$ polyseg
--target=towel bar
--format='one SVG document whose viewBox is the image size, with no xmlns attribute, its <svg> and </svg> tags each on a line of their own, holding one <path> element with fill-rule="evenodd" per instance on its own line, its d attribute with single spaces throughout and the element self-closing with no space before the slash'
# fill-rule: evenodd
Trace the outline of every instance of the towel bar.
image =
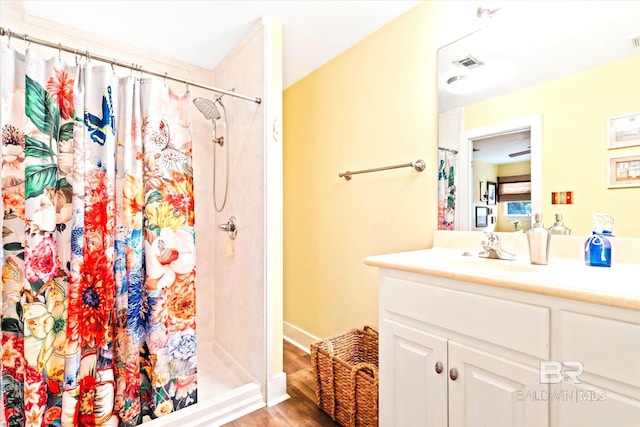
<svg viewBox="0 0 640 427">
<path fill-rule="evenodd" d="M 357 171 L 348 171 L 341 173 L 339 173 L 339 177 L 344 177 L 347 181 L 352 179 L 352 175 L 380 171 L 399 168 L 412 166 L 416 171 L 420 172 L 424 170 L 426 166 L 424 160 L 420 159 L 416 161 L 398 165 L 388 166 L 376 168 L 368 169 Z"/>
</svg>

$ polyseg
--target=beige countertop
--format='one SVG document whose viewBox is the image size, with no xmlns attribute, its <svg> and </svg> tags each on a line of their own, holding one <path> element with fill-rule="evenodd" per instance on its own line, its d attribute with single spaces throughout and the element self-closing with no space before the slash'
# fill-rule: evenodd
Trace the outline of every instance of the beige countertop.
<svg viewBox="0 0 640 427">
<path fill-rule="evenodd" d="M 378 267 L 428 275 L 486 285 L 599 304 L 640 311 L 640 264 L 615 263 L 610 267 L 591 267 L 584 264 L 583 260 L 555 257 L 551 257 L 548 265 L 531 265 L 528 256 L 519 255 L 514 261 L 479 258 L 476 252 L 465 249 L 435 247 L 437 248 L 372 256 L 365 258 L 365 264 Z M 464 256 L 465 251 L 470 255 Z"/>
</svg>

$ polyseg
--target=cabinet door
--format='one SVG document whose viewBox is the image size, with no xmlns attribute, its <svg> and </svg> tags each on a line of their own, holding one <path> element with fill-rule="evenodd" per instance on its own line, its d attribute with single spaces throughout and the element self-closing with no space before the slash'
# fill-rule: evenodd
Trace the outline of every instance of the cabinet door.
<svg viewBox="0 0 640 427">
<path fill-rule="evenodd" d="M 449 341 L 449 427 L 543 427 L 549 425 L 548 385 L 540 383 L 540 369 L 521 364 L 516 361 L 504 358 L 475 349 L 454 341 Z"/>
<path fill-rule="evenodd" d="M 640 321 L 631 322 L 563 310 L 560 314 L 561 330 L 560 341 L 561 359 L 565 361 L 580 361 L 582 370 L 578 378 L 559 378 L 555 381 L 561 389 L 558 394 L 559 398 L 552 401 L 552 418 L 559 427 L 597 427 L 601 426 L 632 427 L 640 426 Z"/>
<path fill-rule="evenodd" d="M 447 425 L 447 340 L 443 338 L 388 319 L 382 319 L 380 326 L 380 344 L 379 365 L 380 369 L 379 386 L 379 418 L 381 427 L 442 427 Z"/>
<path fill-rule="evenodd" d="M 605 426 L 628 427 L 637 427 L 640 423 L 640 402 L 637 398 L 638 394 L 636 389 L 635 398 L 629 397 L 634 395 L 633 390 L 629 390 L 629 396 L 615 391 L 604 389 L 599 383 L 598 385 L 589 383 L 589 375 L 582 375 L 580 384 L 566 383 L 562 384 L 562 390 L 556 393 L 559 398 L 552 400 L 559 415 L 558 426 L 567 427 L 598 427 Z"/>
</svg>

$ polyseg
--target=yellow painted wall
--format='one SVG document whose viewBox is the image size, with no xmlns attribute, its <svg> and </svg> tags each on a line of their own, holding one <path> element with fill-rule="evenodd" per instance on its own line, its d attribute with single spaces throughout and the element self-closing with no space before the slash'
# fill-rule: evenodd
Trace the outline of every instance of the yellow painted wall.
<svg viewBox="0 0 640 427">
<path fill-rule="evenodd" d="M 591 233 L 591 216 L 593 212 L 611 213 L 615 217 L 614 234 L 627 237 L 640 237 L 640 224 L 636 207 L 640 198 L 640 187 L 619 189 L 607 189 L 607 169 L 608 157 L 640 153 L 640 146 L 607 150 L 607 118 L 640 111 L 640 87 L 637 80 L 640 75 L 640 55 L 632 58 L 593 69 L 467 107 L 464 112 L 465 129 L 471 129 L 517 118 L 541 113 L 543 120 L 543 184 L 543 212 L 546 226 L 551 226 L 554 213 L 562 213 L 566 224 L 574 235 L 586 235 Z M 574 191 L 574 205 L 551 205 L 551 191 Z"/>
<path fill-rule="evenodd" d="M 377 327 L 378 270 L 363 263 L 369 255 L 432 247 L 433 232 L 437 227 L 437 112 L 436 80 L 438 39 L 430 36 L 438 26 L 436 10 L 441 2 L 424 2 L 385 26 L 339 56 L 285 90 L 284 99 L 284 321 L 314 335 L 323 337 L 366 324 Z M 411 168 L 405 168 L 354 176 L 350 182 L 338 177 L 339 172 L 405 163 L 423 158 L 428 168 L 420 174 Z"/>
<path fill-rule="evenodd" d="M 496 216 L 496 206 L 488 206 L 486 201 L 481 200 L 480 182 L 482 181 L 482 195 L 486 194 L 487 190 L 487 182 L 497 182 L 498 165 L 482 162 L 474 159 L 473 164 L 473 171 L 474 183 L 473 190 L 474 196 L 473 200 L 474 206 L 474 213 L 475 211 L 475 206 L 487 206 L 494 211 L 490 216 Z M 496 224 L 489 220 L 486 227 L 475 227 L 475 218 L 474 216 L 473 230 L 480 231 L 495 231 Z"/>
<path fill-rule="evenodd" d="M 497 168 L 497 176 L 508 176 L 525 175 L 531 173 L 531 163 L 527 161 L 525 162 L 521 162 L 499 165 Z M 497 220 L 496 231 L 503 232 L 510 232 L 515 230 L 514 226 L 510 220 L 505 219 L 503 214 L 504 210 L 504 202 L 499 202 L 497 205 Z M 518 230 L 527 230 L 531 225 L 531 221 L 519 219 Z"/>
</svg>

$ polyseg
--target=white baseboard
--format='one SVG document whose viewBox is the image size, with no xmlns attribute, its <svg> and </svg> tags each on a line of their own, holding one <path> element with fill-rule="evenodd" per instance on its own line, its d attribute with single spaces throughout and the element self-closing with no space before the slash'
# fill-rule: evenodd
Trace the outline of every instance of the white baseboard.
<svg viewBox="0 0 640 427">
<path fill-rule="evenodd" d="M 286 391 L 286 373 L 283 372 L 273 377 L 268 383 L 267 386 L 267 406 L 271 407 L 280 403 L 290 398 Z"/>
<path fill-rule="evenodd" d="M 321 339 L 291 324 L 287 322 L 283 322 L 283 336 L 285 340 L 299 348 L 303 351 L 310 355 L 310 345 L 315 342 Z"/>
</svg>

